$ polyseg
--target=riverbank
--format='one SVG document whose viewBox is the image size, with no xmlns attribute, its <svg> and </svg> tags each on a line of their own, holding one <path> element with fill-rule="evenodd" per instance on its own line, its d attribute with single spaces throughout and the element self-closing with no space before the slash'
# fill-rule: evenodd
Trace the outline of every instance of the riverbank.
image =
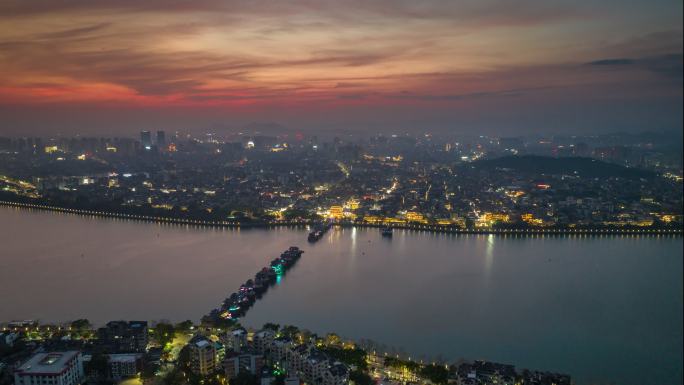
<svg viewBox="0 0 684 385">
<path fill-rule="evenodd" d="M 0 239 L 3 246 L 0 291 L 11 293 L 22 287 L 21 294 L 3 297 L 3 313 L 16 319 L 40 319 L 56 322 L 88 317 L 98 325 L 117 319 L 140 320 L 199 321 L 199 317 L 214 308 L 248 278 L 290 245 L 298 245 L 307 251 L 294 268 L 239 320 L 243 326 L 257 328 L 268 322 L 301 326 L 321 335 L 330 330 L 356 341 L 370 338 L 384 345 L 400 345 L 413 359 L 440 354 L 446 359 L 480 358 L 527 367 L 571 373 L 580 384 L 613 382 L 628 385 L 677 382 L 676 363 L 681 361 L 681 303 L 682 237 L 637 235 L 610 236 L 578 235 L 459 235 L 395 229 L 393 239 L 383 238 L 377 228 L 336 228 L 315 244 L 307 244 L 304 228 L 240 229 L 169 224 L 75 215 L 31 209 L 1 207 Z M 657 364 L 648 358 L 659 357 Z"/>
<path fill-rule="evenodd" d="M 682 236 L 682 229 L 648 228 L 538 228 L 512 229 L 494 229 L 490 228 L 474 229 L 465 229 L 449 226 L 422 224 L 392 224 L 391 227 L 398 229 L 413 230 L 457 234 L 534 235 L 546 234 L 551 235 L 630 235 L 634 234 L 660 236 L 665 235 Z M 316 222 L 311 220 L 285 221 L 242 222 L 236 221 L 213 221 L 131 214 L 105 211 L 75 209 L 48 205 L 8 201 L 0 201 L 0 206 L 4 206 L 24 208 L 58 212 L 80 215 L 163 223 L 213 227 L 250 228 L 295 227 L 312 225 Z M 335 226 L 343 227 L 376 228 L 385 228 L 388 224 L 352 223 L 336 223 Z"/>
</svg>

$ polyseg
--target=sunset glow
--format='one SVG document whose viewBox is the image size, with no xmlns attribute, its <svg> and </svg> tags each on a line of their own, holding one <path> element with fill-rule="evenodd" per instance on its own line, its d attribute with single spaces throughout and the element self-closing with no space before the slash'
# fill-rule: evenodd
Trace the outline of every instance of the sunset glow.
<svg viewBox="0 0 684 385">
<path fill-rule="evenodd" d="M 401 1 L 306 1 L 284 2 L 248 1 L 104 1 L 55 1 L 46 5 L 9 1 L 0 6 L 0 103 L 12 122 L 22 122 L 26 109 L 85 108 L 92 113 L 99 109 L 182 108 L 208 110 L 217 117 L 250 120 L 294 121 L 287 113 L 330 113 L 338 122 L 351 111 L 360 122 L 378 121 L 372 110 L 406 111 L 407 107 L 418 119 L 439 114 L 444 117 L 427 125 L 446 127 L 474 120 L 491 108 L 500 110 L 503 117 L 490 123 L 498 125 L 511 114 L 531 115 L 534 102 L 563 114 L 576 105 L 591 101 L 602 104 L 602 108 L 635 111 L 642 117 L 652 103 L 664 103 L 664 109 L 681 102 L 681 2 L 663 1 L 662 8 L 635 2 L 568 2 L 440 1 L 421 2 Z M 656 119 L 662 129 L 681 123 L 681 111 L 667 119 Z M 621 123 L 622 119 L 600 117 L 581 124 Z M 549 119 L 530 118 L 528 124 L 538 129 L 549 124 Z M 295 123 L 310 126 L 315 118 L 298 118 Z M 383 116 L 382 125 L 397 123 Z"/>
</svg>

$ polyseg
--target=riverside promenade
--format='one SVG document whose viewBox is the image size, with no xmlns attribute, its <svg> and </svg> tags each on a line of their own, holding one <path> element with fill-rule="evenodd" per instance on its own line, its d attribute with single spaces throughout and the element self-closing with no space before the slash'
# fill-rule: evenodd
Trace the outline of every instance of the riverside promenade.
<svg viewBox="0 0 684 385">
<path fill-rule="evenodd" d="M 530 235 L 644 235 L 661 236 L 665 235 L 682 236 L 683 232 L 682 228 L 639 228 L 635 227 L 625 228 L 612 227 L 580 228 L 561 228 L 549 227 L 527 228 L 480 228 L 466 229 L 454 226 L 450 226 L 427 224 L 405 224 L 391 223 L 390 228 L 456 234 Z M 107 211 L 76 209 L 50 205 L 7 201 L 0 201 L 0 206 L 5 206 L 58 212 L 77 215 L 103 217 L 140 221 L 207 227 L 221 227 L 244 228 L 297 227 L 314 225 L 318 221 L 310 220 L 282 221 L 277 220 L 248 222 L 199 220 L 186 218 L 177 218 L 161 216 L 140 215 Z M 332 224 L 339 227 L 359 227 L 382 228 L 389 227 L 386 223 L 345 222 Z"/>
</svg>

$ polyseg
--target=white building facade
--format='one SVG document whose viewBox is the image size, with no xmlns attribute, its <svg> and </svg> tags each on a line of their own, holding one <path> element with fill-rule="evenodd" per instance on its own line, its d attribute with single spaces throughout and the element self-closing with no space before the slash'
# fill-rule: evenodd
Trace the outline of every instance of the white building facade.
<svg viewBox="0 0 684 385">
<path fill-rule="evenodd" d="M 15 370 L 14 376 L 15 380 L 15 385 L 76 385 L 81 384 L 84 380 L 84 374 L 82 357 L 79 351 L 39 353 L 32 357 L 25 363 Z"/>
</svg>

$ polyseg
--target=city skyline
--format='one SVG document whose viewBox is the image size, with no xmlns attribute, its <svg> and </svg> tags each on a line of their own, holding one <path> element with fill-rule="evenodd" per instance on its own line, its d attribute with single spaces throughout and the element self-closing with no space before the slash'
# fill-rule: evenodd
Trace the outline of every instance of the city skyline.
<svg viewBox="0 0 684 385">
<path fill-rule="evenodd" d="M 683 0 L 284 0 L 64 0 L 36 1 L 0 0 L 0 294 L 0 381 L 0 385 L 58 384 L 63 385 L 662 385 L 683 383 L 684 119 Z"/>
<path fill-rule="evenodd" d="M 97 2 L 66 1 L 40 5 L 9 1 L 0 6 L 0 110 L 5 120 L 1 133 L 15 135 L 94 134 L 125 135 L 143 130 L 236 130 L 253 122 L 275 122 L 293 130 L 329 132 L 405 131 L 415 135 L 428 131 L 454 134 L 603 133 L 607 132 L 682 131 L 682 3 L 673 1 L 647 2 L 516 2 L 386 2 L 290 2 L 286 3 L 201 1 L 197 2 Z"/>
</svg>

